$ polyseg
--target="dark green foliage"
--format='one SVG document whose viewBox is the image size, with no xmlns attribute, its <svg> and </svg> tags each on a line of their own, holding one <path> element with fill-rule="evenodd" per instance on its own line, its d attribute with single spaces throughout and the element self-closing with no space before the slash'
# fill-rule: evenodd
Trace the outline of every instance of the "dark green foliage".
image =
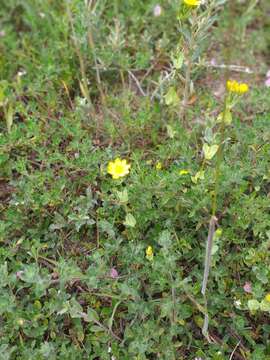
<svg viewBox="0 0 270 360">
<path fill-rule="evenodd" d="M 214 161 L 206 165 L 204 178 L 196 182 L 193 177 L 201 169 L 203 158 L 201 151 L 203 138 L 215 134 L 215 115 L 221 108 L 212 95 L 209 87 L 199 87 L 205 76 L 205 71 L 198 71 L 197 101 L 188 111 L 189 127 L 181 125 L 176 114 L 155 99 L 150 101 L 150 96 L 143 97 L 128 73 L 132 70 L 139 80 L 151 65 L 152 69 L 142 84 L 150 93 L 162 67 L 168 65 L 169 53 L 176 41 L 176 1 L 162 2 L 164 15 L 159 18 L 152 17 L 155 1 L 99 1 L 95 16 L 85 12 L 84 1 L 29 1 L 10 0 L 0 7 L 0 30 L 4 31 L 0 45 L 0 94 L 14 109 L 13 124 L 8 134 L 2 104 L 0 111 L 0 359 L 79 359 L 124 360 L 165 359 L 228 359 L 236 345 L 238 359 L 270 359 L 269 326 L 269 309 L 253 311 L 248 300 L 257 300 L 260 304 L 269 291 L 270 275 L 269 156 L 270 152 L 269 109 L 269 90 L 251 83 L 251 92 L 240 104 L 231 126 L 227 129 L 218 200 L 219 225 L 223 233 L 215 238 L 212 268 L 208 291 L 210 323 L 210 333 L 215 342 L 208 344 L 201 334 L 203 318 L 203 299 L 200 292 L 203 273 L 203 263 L 214 183 Z M 67 9 L 69 2 L 75 33 L 85 65 L 94 114 L 81 93 L 82 76 Z M 126 158 L 131 165 L 130 174 L 122 180 L 112 180 L 107 173 L 107 163 L 117 157 Z M 90 26 L 93 32 L 96 53 L 89 46 L 87 35 Z M 148 261 L 144 253 L 149 245 L 154 249 L 154 261 Z M 100 66 L 101 90 L 96 77 L 95 55 Z M 212 37 L 226 30 L 226 17 Z M 243 288 L 246 282 L 252 283 L 252 293 L 245 292 Z M 267 51 L 263 38 L 259 47 L 260 55 Z M 179 170 L 189 170 L 188 174 L 180 175 Z M 259 30 L 267 37 L 266 31 L 261 26 Z M 162 164 L 161 170 L 155 169 L 158 162 Z"/>
</svg>

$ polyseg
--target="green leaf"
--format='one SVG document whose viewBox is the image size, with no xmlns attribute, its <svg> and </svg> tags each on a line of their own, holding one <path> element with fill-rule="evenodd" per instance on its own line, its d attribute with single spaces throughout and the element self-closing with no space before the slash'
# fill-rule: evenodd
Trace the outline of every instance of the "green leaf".
<svg viewBox="0 0 270 360">
<path fill-rule="evenodd" d="M 205 176 L 205 172 L 202 170 L 200 171 L 199 171 L 194 175 L 196 176 L 192 176 L 191 179 L 193 183 L 197 184 L 198 180 L 204 180 Z"/>
<path fill-rule="evenodd" d="M 0 107 L 5 106 L 7 104 L 8 100 L 8 98 L 6 94 L 7 92 L 8 86 L 9 86 L 7 81 L 3 80 L 1 81 L 0 82 Z"/>
<path fill-rule="evenodd" d="M 119 200 L 120 204 L 126 204 L 128 201 L 128 192 L 126 188 L 122 191 L 117 191 L 117 196 Z"/>
<path fill-rule="evenodd" d="M 212 255 L 216 254 L 217 253 L 219 249 L 218 245 L 214 244 L 212 248 Z"/>
<path fill-rule="evenodd" d="M 109 237 L 114 238 L 115 238 L 115 232 L 112 224 L 110 223 L 106 220 L 100 220 L 98 223 L 99 226 L 102 232 L 107 233 Z"/>
<path fill-rule="evenodd" d="M 161 303 L 160 307 L 161 311 L 160 317 L 162 318 L 167 317 L 169 318 L 171 315 L 173 311 L 174 307 L 174 305 L 173 301 L 166 299 Z"/>
<path fill-rule="evenodd" d="M 164 230 L 160 235 L 158 241 L 158 242 L 162 247 L 166 249 L 170 248 L 171 244 L 172 246 L 172 241 L 170 232 L 168 230 Z"/>
<path fill-rule="evenodd" d="M 172 126 L 168 125 L 166 126 L 167 130 L 167 134 L 169 138 L 173 139 L 175 136 L 176 132 L 173 128 Z"/>
<path fill-rule="evenodd" d="M 224 119 L 224 121 L 226 125 L 230 125 L 232 122 L 232 114 L 230 110 L 228 109 L 226 109 Z"/>
<path fill-rule="evenodd" d="M 33 264 L 25 266 L 25 267 L 20 277 L 21 280 L 25 282 L 30 284 L 37 283 L 40 279 L 39 273 L 39 269 L 37 265 Z"/>
<path fill-rule="evenodd" d="M 0 288 L 2 288 L 6 286 L 6 284 L 7 286 L 9 281 L 8 276 L 7 262 L 4 263 L 4 264 L 0 266 Z"/>
<path fill-rule="evenodd" d="M 83 309 L 79 303 L 73 298 L 72 298 L 69 303 L 69 313 L 72 319 L 73 318 L 81 318 L 83 317 L 82 312 L 83 314 Z"/>
<path fill-rule="evenodd" d="M 224 114 L 223 116 L 224 112 L 222 112 L 218 115 L 217 119 L 217 123 L 221 123 L 224 120 L 225 125 L 230 125 L 232 122 L 232 114 L 230 110 L 231 109 L 226 109 L 225 112 L 225 116 Z M 223 117 L 224 115 L 224 119 Z"/>
<path fill-rule="evenodd" d="M 184 60 L 184 56 L 183 52 L 178 52 L 180 53 L 177 53 L 176 57 L 175 57 L 172 59 L 174 68 L 178 70 L 180 70 L 182 68 Z"/>
<path fill-rule="evenodd" d="M 124 223 L 125 226 L 131 227 L 135 227 L 136 225 L 136 220 L 132 214 L 128 213 L 126 216 Z"/>
<path fill-rule="evenodd" d="M 88 308 L 87 311 L 87 317 L 85 319 L 86 321 L 91 322 L 97 321 L 99 320 L 99 316 L 97 312 L 93 309 L 92 308 Z"/>
<path fill-rule="evenodd" d="M 48 343 L 49 342 L 46 342 L 41 345 L 40 352 L 45 359 L 49 359 L 52 360 L 56 359 L 56 354 L 55 350 L 54 345 L 52 342 Z"/>
<path fill-rule="evenodd" d="M 2 291 L 0 298 L 0 315 L 13 312 L 16 305 L 15 302 L 15 298 L 11 294 Z"/>
<path fill-rule="evenodd" d="M 12 353 L 16 350 L 17 346 L 15 346 L 9 347 L 8 344 L 2 344 L 0 347 L 0 360 L 7 360 L 11 359 L 11 357 Z"/>
<path fill-rule="evenodd" d="M 264 300 L 261 301 L 260 306 L 261 311 L 263 311 L 270 312 L 270 302 L 264 299 Z"/>
<path fill-rule="evenodd" d="M 256 299 L 252 299 L 248 301 L 248 304 L 247 304 L 250 311 L 258 311 L 256 310 L 260 309 L 260 304 Z"/>
</svg>

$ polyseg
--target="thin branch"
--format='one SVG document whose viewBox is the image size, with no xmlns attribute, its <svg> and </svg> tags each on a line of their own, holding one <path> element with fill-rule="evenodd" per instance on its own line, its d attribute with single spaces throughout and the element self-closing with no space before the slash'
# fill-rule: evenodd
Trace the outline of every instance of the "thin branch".
<svg viewBox="0 0 270 360">
<path fill-rule="evenodd" d="M 253 74 L 256 72 L 247 67 L 238 65 L 230 64 L 232 65 L 220 64 L 213 64 L 210 62 L 206 62 L 203 64 L 197 64 L 198 66 L 202 66 L 216 68 L 224 69 L 229 70 L 236 72 L 240 72 L 249 74 Z"/>
<path fill-rule="evenodd" d="M 206 293 L 208 279 L 210 270 L 212 253 L 213 241 L 215 231 L 215 227 L 217 222 L 217 218 L 213 215 L 210 220 L 209 227 L 207 242 L 205 257 L 204 273 L 202 287 L 201 292 L 204 297 Z"/>
<path fill-rule="evenodd" d="M 132 72 L 128 70 L 128 73 L 132 78 L 135 82 L 139 90 L 143 96 L 147 96 L 141 86 L 139 81 L 138 80 Z"/>
<path fill-rule="evenodd" d="M 230 356 L 229 360 L 232 360 L 235 353 L 237 349 L 241 343 L 241 340 L 240 340 L 235 347 L 231 355 Z"/>
</svg>

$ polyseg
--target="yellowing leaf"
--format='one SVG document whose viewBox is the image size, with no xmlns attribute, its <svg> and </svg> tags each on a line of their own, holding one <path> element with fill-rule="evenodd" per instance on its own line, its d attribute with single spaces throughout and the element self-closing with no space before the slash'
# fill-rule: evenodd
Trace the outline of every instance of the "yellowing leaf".
<svg viewBox="0 0 270 360">
<path fill-rule="evenodd" d="M 197 98 L 197 97 L 194 93 L 194 96 L 193 94 L 191 98 L 189 98 L 188 103 L 188 105 L 192 105 L 196 102 Z"/>
<path fill-rule="evenodd" d="M 206 160 L 210 160 L 214 157 L 218 150 L 219 146 L 217 145 L 213 145 L 209 146 L 209 145 L 205 143 L 203 146 L 203 148 L 204 156 Z"/>
<path fill-rule="evenodd" d="M 5 96 L 4 91 L 0 86 L 0 106 L 3 106 L 5 101 Z"/>
<path fill-rule="evenodd" d="M 203 180 L 204 178 L 204 173 L 206 172 L 202 171 L 198 171 L 195 175 L 196 176 L 192 176 L 191 179 L 193 183 L 197 184 L 198 180 Z"/>
<path fill-rule="evenodd" d="M 181 52 L 180 51 L 174 59 L 173 57 L 173 64 L 174 68 L 178 70 L 181 69 L 184 61 L 184 54 Z"/>
<path fill-rule="evenodd" d="M 167 106 L 171 105 L 175 106 L 178 105 L 180 100 L 178 96 L 174 87 L 170 87 L 166 95 L 165 96 L 165 102 Z"/>
<path fill-rule="evenodd" d="M 8 133 L 12 132 L 11 131 L 12 126 L 13 122 L 13 115 L 14 113 L 13 108 L 10 104 L 8 107 L 8 109 L 6 113 L 6 122 Z"/>
<path fill-rule="evenodd" d="M 260 303 L 255 299 L 251 299 L 250 301 L 249 299 L 247 304 L 250 311 L 255 311 L 259 309 L 260 307 Z"/>
<path fill-rule="evenodd" d="M 167 134 L 169 138 L 173 139 L 175 136 L 176 132 L 173 128 L 173 127 L 169 125 L 165 126 L 167 127 Z"/>
<path fill-rule="evenodd" d="M 222 112 L 218 115 L 217 120 L 218 123 L 221 123 L 224 119 L 225 126 L 226 125 L 230 125 L 232 122 L 232 114 L 230 110 L 231 109 L 226 109 L 224 117 L 224 118 L 223 120 L 223 116 L 224 112 Z"/>
<path fill-rule="evenodd" d="M 270 312 L 270 302 L 264 299 L 260 304 L 260 309 L 261 311 L 265 311 Z"/>
</svg>

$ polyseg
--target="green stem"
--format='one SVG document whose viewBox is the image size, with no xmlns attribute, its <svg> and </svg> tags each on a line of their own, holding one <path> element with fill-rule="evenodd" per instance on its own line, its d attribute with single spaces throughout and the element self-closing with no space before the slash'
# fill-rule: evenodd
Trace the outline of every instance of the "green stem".
<svg viewBox="0 0 270 360">
<path fill-rule="evenodd" d="M 212 204 L 212 215 L 209 224 L 208 236 L 207 239 L 205 256 L 204 271 L 201 293 L 202 293 L 204 300 L 204 305 L 205 311 L 204 322 L 202 332 L 206 339 L 211 342 L 208 331 L 209 320 L 208 309 L 208 300 L 206 294 L 209 275 L 211 266 L 212 252 L 215 230 L 217 222 L 216 211 L 217 213 L 217 198 L 219 189 L 221 170 L 221 165 L 223 157 L 223 153 L 225 134 L 225 120 L 226 112 L 228 111 L 229 97 L 227 94 L 224 101 L 223 115 L 222 113 L 222 120 L 219 131 L 221 135 L 220 143 L 217 155 L 217 158 L 215 170 L 215 186 Z"/>
<path fill-rule="evenodd" d="M 83 56 L 80 50 L 80 48 L 76 35 L 74 27 L 73 19 L 69 3 L 68 1 L 66 7 L 68 19 L 70 24 L 72 37 L 73 39 L 74 48 L 79 61 L 80 69 L 82 80 L 82 85 L 81 90 L 83 95 L 86 99 L 91 109 L 91 115 L 94 116 L 94 111 L 93 104 L 91 100 L 89 89 L 88 85 L 86 72 L 86 68 Z"/>
<path fill-rule="evenodd" d="M 224 107 L 222 115 L 222 119 L 220 127 L 220 132 L 221 136 L 220 143 L 217 154 L 217 158 L 215 170 L 215 185 L 212 204 L 212 216 L 216 216 L 217 208 L 217 197 L 218 195 L 221 171 L 221 165 L 223 157 L 223 152 L 225 136 L 225 120 L 226 112 L 228 111 L 228 107 L 229 99 L 226 95 L 224 103 Z"/>
</svg>

